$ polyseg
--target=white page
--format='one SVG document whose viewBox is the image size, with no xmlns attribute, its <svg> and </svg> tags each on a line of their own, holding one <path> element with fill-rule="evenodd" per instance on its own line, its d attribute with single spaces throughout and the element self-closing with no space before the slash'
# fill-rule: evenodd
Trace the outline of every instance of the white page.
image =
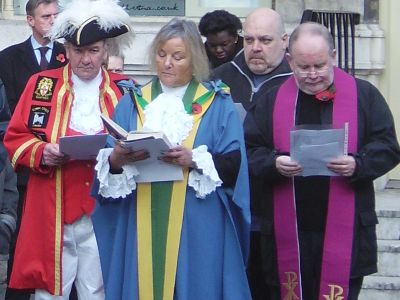
<svg viewBox="0 0 400 300">
<path fill-rule="evenodd" d="M 299 176 L 339 176 L 327 168 L 327 164 L 333 159 L 342 156 L 345 152 L 344 129 L 329 129 L 317 130 L 302 129 L 291 131 L 291 146 L 290 155 L 293 160 L 297 162 L 303 167 L 303 171 Z"/>
<path fill-rule="evenodd" d="M 84 135 L 70 136 L 60 137 L 59 142 L 59 148 L 62 153 L 69 155 L 71 159 L 80 160 L 89 160 L 96 159 L 98 153 L 100 149 L 104 148 L 108 134 L 104 134 L 88 135 Z"/>
<path fill-rule="evenodd" d="M 326 167 L 329 162 L 333 159 L 339 156 L 344 146 L 340 147 L 340 142 L 329 143 L 320 145 L 304 145 L 300 147 L 300 156 L 294 160 L 300 159 L 303 169 L 302 176 L 314 176 L 318 175 L 331 176 L 337 176 L 337 174 L 331 171 Z"/>
<path fill-rule="evenodd" d="M 183 174 L 182 167 L 173 164 L 167 163 L 159 159 L 163 151 L 168 151 L 170 148 L 165 141 L 161 138 L 154 139 L 154 138 L 147 139 L 137 140 L 125 142 L 124 146 L 134 150 L 147 150 L 150 156 L 147 160 L 138 161 L 134 163 L 135 167 L 139 170 L 139 175 L 135 178 L 136 182 L 151 182 L 168 181 L 183 180 Z"/>
</svg>

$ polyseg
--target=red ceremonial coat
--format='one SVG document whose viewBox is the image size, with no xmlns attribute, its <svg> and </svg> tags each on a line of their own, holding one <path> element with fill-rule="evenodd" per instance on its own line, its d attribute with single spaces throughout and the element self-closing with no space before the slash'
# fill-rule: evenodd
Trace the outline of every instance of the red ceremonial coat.
<svg viewBox="0 0 400 300">
<path fill-rule="evenodd" d="M 48 143 L 58 143 L 59 137 L 64 136 L 68 133 L 68 127 L 73 99 L 71 76 L 71 69 L 69 64 L 64 67 L 35 74 L 30 78 L 17 106 L 9 125 L 4 141 L 14 168 L 27 167 L 31 170 L 27 188 L 26 197 L 21 226 L 17 242 L 10 287 L 20 289 L 44 289 L 55 295 L 62 295 L 62 271 L 63 225 L 67 223 L 72 223 L 84 214 L 90 215 L 94 207 L 94 200 L 89 196 L 93 175 L 93 161 L 71 161 L 61 167 L 47 167 L 40 164 L 44 147 Z M 101 112 L 107 116 L 111 116 L 118 101 L 121 96 L 121 92 L 115 83 L 126 78 L 123 76 L 102 70 L 103 81 L 100 86 L 100 97 L 99 101 Z"/>
</svg>

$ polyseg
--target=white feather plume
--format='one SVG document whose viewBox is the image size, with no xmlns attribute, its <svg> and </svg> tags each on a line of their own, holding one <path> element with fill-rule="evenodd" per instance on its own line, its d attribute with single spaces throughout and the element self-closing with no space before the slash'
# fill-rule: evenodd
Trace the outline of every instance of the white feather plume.
<svg viewBox="0 0 400 300">
<path fill-rule="evenodd" d="M 58 39 L 73 34 L 84 22 L 93 17 L 98 17 L 97 22 L 102 30 L 103 29 L 107 31 L 115 27 L 119 27 L 125 25 L 129 27 L 130 31 L 118 37 L 112 38 L 118 46 L 124 48 L 129 46 L 132 42 L 134 35 L 131 23 L 130 17 L 122 7 L 118 5 L 118 0 L 74 0 L 67 5 L 66 8 L 59 13 L 48 35 L 53 40 Z"/>
</svg>

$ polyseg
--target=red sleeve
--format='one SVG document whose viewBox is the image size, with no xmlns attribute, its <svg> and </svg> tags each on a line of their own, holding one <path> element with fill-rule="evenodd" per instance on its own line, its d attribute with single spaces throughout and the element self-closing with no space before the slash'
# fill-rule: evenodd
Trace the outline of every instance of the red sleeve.
<svg viewBox="0 0 400 300">
<path fill-rule="evenodd" d="M 45 143 L 28 128 L 28 123 L 30 115 L 32 103 L 32 97 L 37 79 L 37 75 L 35 75 L 30 78 L 24 91 L 22 94 L 11 119 L 4 138 L 4 144 L 8 152 L 13 167 L 17 170 L 22 166 L 27 167 L 35 171 L 43 173 L 48 173 L 50 170 L 46 167 L 40 166 L 40 163 Z"/>
</svg>

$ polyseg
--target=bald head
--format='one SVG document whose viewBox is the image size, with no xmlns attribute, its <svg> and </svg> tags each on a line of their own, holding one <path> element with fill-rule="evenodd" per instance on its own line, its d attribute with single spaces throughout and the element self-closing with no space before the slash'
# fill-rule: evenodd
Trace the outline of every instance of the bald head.
<svg viewBox="0 0 400 300">
<path fill-rule="evenodd" d="M 271 31 L 275 31 L 277 35 L 283 35 L 285 32 L 284 24 L 282 19 L 280 15 L 276 11 L 269 8 L 262 7 L 257 9 L 253 11 L 248 15 L 244 24 L 244 32 L 246 32 L 246 25 L 251 26 L 257 26 L 270 29 Z"/>
<path fill-rule="evenodd" d="M 288 49 L 289 53 L 292 53 L 295 44 L 302 36 L 306 35 L 314 37 L 321 37 L 326 43 L 331 53 L 334 49 L 334 44 L 333 39 L 331 34 L 326 27 L 318 23 L 311 22 L 307 22 L 299 25 L 295 28 L 290 37 L 289 42 Z"/>
<path fill-rule="evenodd" d="M 336 60 L 336 52 L 333 48 L 333 42 L 332 37 L 327 28 L 321 24 L 313 23 L 305 23 L 298 26 L 291 35 L 289 45 L 289 52 L 287 58 L 296 79 L 296 82 L 300 90 L 307 94 L 314 95 L 328 88 L 332 83 L 334 79 L 334 67 Z"/>
<path fill-rule="evenodd" d="M 270 73 L 272 71 L 281 63 L 284 57 L 288 39 L 281 16 L 274 10 L 267 8 L 258 8 L 248 15 L 243 27 L 244 31 L 244 54 L 246 62 L 250 70 L 255 74 L 261 75 Z"/>
</svg>

